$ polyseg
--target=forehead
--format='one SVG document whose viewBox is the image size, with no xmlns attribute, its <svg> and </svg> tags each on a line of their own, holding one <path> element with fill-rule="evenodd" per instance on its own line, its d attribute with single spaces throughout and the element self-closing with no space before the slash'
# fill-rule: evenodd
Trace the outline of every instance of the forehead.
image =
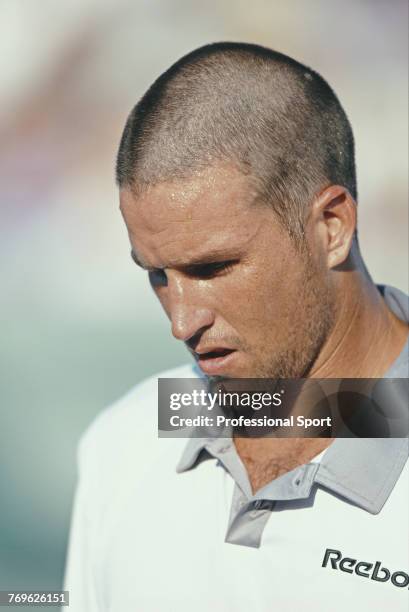
<svg viewBox="0 0 409 612">
<path fill-rule="evenodd" d="M 245 245 L 267 218 L 271 219 L 271 211 L 266 207 L 255 203 L 257 195 L 254 183 L 249 176 L 242 173 L 232 166 L 220 166 L 216 168 L 209 168 L 197 173 L 188 179 L 161 183 L 147 189 L 137 196 L 130 190 L 121 190 L 121 210 L 126 223 L 133 248 L 139 257 L 153 265 L 162 267 L 172 260 L 185 257 L 187 253 L 197 258 L 211 251 L 227 248 L 239 248 Z"/>
</svg>

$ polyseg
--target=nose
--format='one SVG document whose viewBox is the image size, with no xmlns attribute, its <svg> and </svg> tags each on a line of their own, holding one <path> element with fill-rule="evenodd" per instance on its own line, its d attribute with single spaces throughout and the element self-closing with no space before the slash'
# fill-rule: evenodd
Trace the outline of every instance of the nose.
<svg viewBox="0 0 409 612">
<path fill-rule="evenodd" d="M 172 333 L 175 338 L 185 342 L 211 325 L 213 321 L 213 317 L 211 311 L 207 309 L 183 304 L 179 303 L 173 307 L 171 314 Z"/>
<path fill-rule="evenodd" d="M 214 313 L 211 309 L 201 303 L 200 291 L 194 291 L 194 280 L 186 280 L 168 275 L 169 307 L 169 313 L 173 336 L 177 339 L 185 342 L 205 329 L 211 326 L 214 321 Z"/>
</svg>

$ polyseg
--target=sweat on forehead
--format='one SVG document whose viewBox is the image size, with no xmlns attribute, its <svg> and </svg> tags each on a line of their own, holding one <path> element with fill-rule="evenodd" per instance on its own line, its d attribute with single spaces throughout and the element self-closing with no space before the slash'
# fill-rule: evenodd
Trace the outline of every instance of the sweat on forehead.
<svg viewBox="0 0 409 612">
<path fill-rule="evenodd" d="M 122 209 L 126 208 L 129 215 L 141 218 L 148 224 L 153 221 L 156 225 L 164 215 L 172 215 L 174 221 L 203 220 L 220 222 L 225 223 L 227 219 L 231 220 L 239 210 L 246 207 L 250 215 L 252 209 L 252 205 L 258 202 L 258 190 L 253 177 L 244 174 L 232 164 L 221 163 L 216 165 L 201 169 L 188 178 L 171 180 L 148 186 L 143 189 L 123 188 L 120 195 Z"/>
<path fill-rule="evenodd" d="M 273 211 L 265 206 L 259 207 L 254 205 L 255 191 L 245 176 L 234 168 L 209 168 L 187 181 L 176 181 L 159 184 L 146 190 L 138 195 L 127 189 L 121 190 L 121 208 L 134 249 L 134 258 L 145 267 L 149 267 L 149 263 L 144 263 L 143 250 L 175 252 L 187 239 L 192 261 L 220 257 L 228 249 L 240 248 L 261 223 L 276 220 Z M 261 216 L 255 212 L 262 209 Z"/>
</svg>

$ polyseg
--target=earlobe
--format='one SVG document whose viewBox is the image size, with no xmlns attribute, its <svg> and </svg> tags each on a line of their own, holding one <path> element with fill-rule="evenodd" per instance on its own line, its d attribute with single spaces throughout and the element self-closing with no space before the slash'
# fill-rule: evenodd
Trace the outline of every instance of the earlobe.
<svg viewBox="0 0 409 612">
<path fill-rule="evenodd" d="M 327 264 L 329 268 L 333 269 L 345 263 L 350 253 L 356 228 L 357 214 L 355 201 L 350 194 L 343 186 L 333 185 L 324 190 L 314 202 L 313 206 L 315 215 L 320 227 L 320 234 L 327 257 Z"/>
</svg>

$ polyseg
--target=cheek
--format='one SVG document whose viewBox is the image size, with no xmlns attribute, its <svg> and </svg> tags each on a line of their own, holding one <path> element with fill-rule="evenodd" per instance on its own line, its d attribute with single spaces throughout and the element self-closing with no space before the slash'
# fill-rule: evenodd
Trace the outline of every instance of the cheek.
<svg viewBox="0 0 409 612">
<path fill-rule="evenodd" d="M 243 277 L 240 284 L 226 287 L 226 292 L 219 304 L 220 310 L 231 325 L 244 336 L 263 339 L 263 338 L 280 337 L 287 334 L 291 325 L 302 313 L 303 304 L 302 293 L 303 278 L 293 259 L 291 263 L 283 261 L 278 262 L 261 272 L 253 270 Z"/>
<path fill-rule="evenodd" d="M 269 280 L 254 272 L 249 272 L 249 274 L 241 275 L 239 279 L 233 277 L 224 283 L 223 290 L 218 293 L 215 300 L 217 311 L 222 318 L 242 335 L 253 334 L 256 329 L 262 333 L 266 331 L 266 325 L 275 312 L 272 306 L 274 294 L 274 286 Z"/>
</svg>

